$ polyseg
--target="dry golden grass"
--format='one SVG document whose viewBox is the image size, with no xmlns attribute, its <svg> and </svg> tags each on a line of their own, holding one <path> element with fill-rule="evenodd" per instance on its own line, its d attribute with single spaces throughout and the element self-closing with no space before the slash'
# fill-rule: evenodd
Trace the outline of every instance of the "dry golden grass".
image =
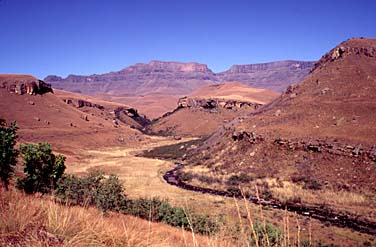
<svg viewBox="0 0 376 247">
<path fill-rule="evenodd" d="M 302 187 L 296 184 L 289 182 L 283 182 L 283 187 L 272 187 L 273 196 L 274 195 L 282 201 L 286 201 L 295 197 L 300 197 L 304 203 L 317 203 L 318 201 L 322 201 L 328 204 L 346 206 L 369 206 L 371 202 L 363 195 L 358 193 L 343 191 L 337 191 L 337 192 L 326 190 L 320 190 L 316 191 L 308 190 L 303 189 Z"/>
<path fill-rule="evenodd" d="M 85 158 L 80 160 L 78 163 L 69 165 L 67 171 L 70 173 L 81 174 L 91 169 L 100 169 L 117 174 L 123 182 L 128 196 L 132 198 L 145 197 L 149 198 L 157 196 L 167 199 L 175 206 L 182 206 L 190 209 L 198 213 L 202 213 L 212 215 L 222 214 L 230 224 L 239 224 L 239 216 L 235 205 L 233 199 L 193 192 L 184 190 L 168 184 L 162 179 L 163 173 L 175 166 L 172 162 L 161 160 L 139 157 L 135 156 L 142 151 L 158 146 L 169 145 L 180 141 L 157 137 L 153 137 L 152 142 L 136 148 L 123 147 L 90 151 L 83 154 Z M 300 239 L 308 240 L 310 235 L 308 229 L 312 229 L 313 234 L 312 238 L 315 240 L 321 239 L 328 243 L 339 243 L 343 246 L 353 246 L 360 241 L 368 238 L 370 236 L 363 234 L 359 234 L 348 229 L 326 226 L 322 223 L 316 220 L 308 221 L 308 217 L 298 216 L 288 212 L 287 214 L 293 223 L 292 228 L 297 228 L 296 223 L 297 218 L 301 227 Z M 247 219 L 249 210 L 254 220 L 263 218 L 268 222 L 284 230 L 283 218 L 286 218 L 286 213 L 282 210 L 264 210 L 261 218 L 260 214 L 260 208 L 252 204 L 246 205 L 250 208 L 247 210 L 244 204 L 239 202 L 240 219 Z M 225 226 L 224 232 L 221 236 L 217 236 L 217 239 L 226 239 L 231 238 L 232 230 L 230 226 Z M 297 231 L 291 231 L 290 237 L 296 239 Z M 255 186 L 250 186 L 244 190 L 254 190 Z M 199 166 L 194 166 L 192 170 L 196 169 L 201 173 Z M 228 176 L 227 174 L 220 178 L 225 181 Z M 239 246 L 247 246 L 243 240 Z M 209 174 L 216 178 L 218 174 Z M 275 181 L 269 180 L 270 184 L 275 183 Z M 331 232 L 336 232 L 335 236 Z"/>
<path fill-rule="evenodd" d="M 187 231 L 177 228 L 170 227 L 160 223 L 153 223 L 130 216 L 112 213 L 106 216 L 94 208 L 68 207 L 58 204 L 47 198 L 37 198 L 32 196 L 28 196 L 16 191 L 10 191 L 0 193 L 0 246 L 117 246 L 140 247 L 145 246 L 159 247 L 180 246 L 227 247 L 234 246 L 231 242 L 221 237 L 211 238 L 192 234 L 189 230 Z"/>
</svg>

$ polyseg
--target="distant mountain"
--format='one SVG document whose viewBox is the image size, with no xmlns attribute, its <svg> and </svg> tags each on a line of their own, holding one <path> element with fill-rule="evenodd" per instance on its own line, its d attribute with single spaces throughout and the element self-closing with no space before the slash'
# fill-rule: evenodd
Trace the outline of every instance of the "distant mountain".
<svg viewBox="0 0 376 247">
<path fill-rule="evenodd" d="M 216 77 L 221 81 L 235 81 L 244 83 L 252 87 L 269 89 L 280 92 L 284 90 L 290 85 L 298 82 L 306 76 L 314 66 L 314 62 L 309 62 L 288 60 L 286 61 L 281 61 L 266 63 L 255 64 L 239 65 L 234 65 L 228 70 L 217 74 Z"/>
<path fill-rule="evenodd" d="M 284 61 L 268 63 L 243 65 L 234 65 L 229 70 L 215 74 L 207 65 L 193 62 L 186 63 L 176 62 L 150 61 L 148 64 L 140 63 L 127 67 L 119 71 L 98 75 L 96 74 L 87 76 L 77 75 L 70 75 L 64 78 L 54 75 L 47 76 L 44 80 L 52 84 L 54 88 L 91 95 L 101 94 L 120 95 L 128 94 L 131 95 L 145 95 L 151 93 L 158 93 L 174 95 L 185 95 L 190 93 L 200 87 L 226 81 L 236 81 L 241 82 L 253 87 L 271 89 L 281 92 L 289 85 L 297 82 L 309 73 L 315 62 L 289 61 Z"/>
<path fill-rule="evenodd" d="M 45 81 L 50 82 L 55 88 L 92 95 L 103 93 L 114 95 L 124 94 L 135 95 L 143 95 L 151 93 L 160 93 L 176 95 L 180 95 L 187 94 L 204 85 L 212 84 L 217 79 L 214 74 L 206 65 L 197 63 L 164 62 L 158 61 L 152 61 L 147 64 L 139 63 L 116 72 L 112 72 L 100 75 L 81 76 L 77 75 L 70 75 L 64 79 L 57 76 L 46 76 Z"/>
</svg>

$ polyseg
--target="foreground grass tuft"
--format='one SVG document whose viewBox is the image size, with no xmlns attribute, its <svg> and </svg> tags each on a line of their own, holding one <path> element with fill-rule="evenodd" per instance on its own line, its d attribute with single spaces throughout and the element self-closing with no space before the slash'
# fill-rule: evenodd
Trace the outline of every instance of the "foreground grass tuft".
<svg viewBox="0 0 376 247">
<path fill-rule="evenodd" d="M 233 246 L 230 241 L 195 235 L 192 232 L 172 227 L 159 223 L 155 223 L 130 216 L 114 213 L 103 214 L 99 209 L 74 206 L 66 206 L 58 204 L 48 198 L 39 198 L 14 191 L 0 192 L 0 246 L 116 246 L 142 247 L 151 246 L 157 247 L 188 246 L 211 246 L 226 247 Z"/>
</svg>

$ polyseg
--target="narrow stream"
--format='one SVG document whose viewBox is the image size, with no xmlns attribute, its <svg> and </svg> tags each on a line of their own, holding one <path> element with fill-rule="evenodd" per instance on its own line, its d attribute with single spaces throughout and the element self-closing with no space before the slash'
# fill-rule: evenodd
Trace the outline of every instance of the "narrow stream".
<svg viewBox="0 0 376 247">
<path fill-rule="evenodd" d="M 291 212 L 295 212 L 300 215 L 317 219 L 323 222 L 326 222 L 339 227 L 348 228 L 352 229 L 352 230 L 376 236 L 376 223 L 375 223 L 349 216 L 345 214 L 341 214 L 329 211 L 330 210 L 320 207 L 310 207 L 299 204 L 283 204 L 278 201 L 273 199 L 268 201 L 260 199 L 260 200 L 256 197 L 249 197 L 248 200 L 253 203 L 259 205 L 273 207 L 271 208 L 286 210 Z M 225 191 L 217 190 L 195 186 L 186 183 L 180 180 L 176 175 L 176 171 L 183 168 L 184 164 L 176 163 L 176 167 L 169 171 L 164 174 L 163 179 L 169 184 L 187 190 L 207 194 L 225 197 L 235 197 L 240 199 L 244 198 L 239 194 L 233 195 L 235 194 Z"/>
</svg>

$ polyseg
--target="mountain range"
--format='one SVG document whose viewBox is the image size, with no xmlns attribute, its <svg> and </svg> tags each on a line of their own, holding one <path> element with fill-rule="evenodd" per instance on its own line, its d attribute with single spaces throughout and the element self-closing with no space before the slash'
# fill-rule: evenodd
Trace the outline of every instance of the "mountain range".
<svg viewBox="0 0 376 247">
<path fill-rule="evenodd" d="M 54 75 L 47 76 L 44 81 L 51 83 L 54 88 L 91 95 L 103 94 L 118 95 L 146 95 L 150 93 L 159 93 L 173 95 L 185 95 L 190 93 L 202 86 L 221 83 L 219 82 L 235 81 L 240 82 L 255 88 L 263 88 L 281 92 L 288 86 L 301 80 L 314 67 L 314 62 L 298 61 L 290 60 L 256 64 L 238 65 L 233 65 L 229 70 L 215 74 L 207 65 L 194 62 L 183 63 L 181 62 L 171 62 L 157 61 L 153 60 L 146 64 L 140 63 L 127 67 L 119 71 L 102 74 L 99 75 L 95 74 L 87 76 L 79 75 L 70 75 L 64 78 Z"/>
</svg>

